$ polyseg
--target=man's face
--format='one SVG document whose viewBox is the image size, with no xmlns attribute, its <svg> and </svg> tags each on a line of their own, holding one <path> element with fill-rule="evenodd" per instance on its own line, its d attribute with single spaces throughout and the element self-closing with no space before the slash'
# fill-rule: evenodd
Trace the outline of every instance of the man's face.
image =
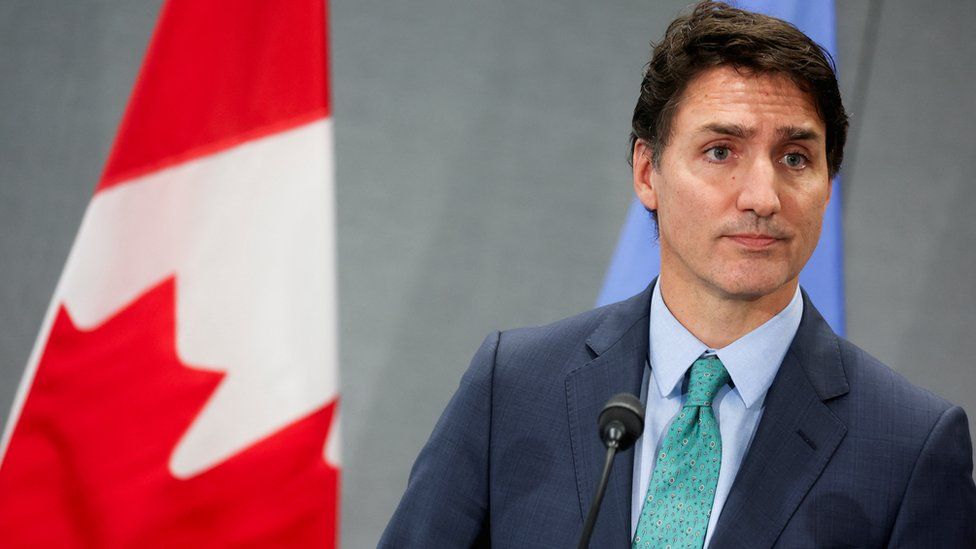
<svg viewBox="0 0 976 549">
<path fill-rule="evenodd" d="M 634 154 L 634 187 L 644 207 L 657 211 L 660 237 L 662 279 L 680 278 L 683 284 L 728 299 L 756 299 L 778 291 L 792 293 L 796 278 L 816 246 L 831 189 L 826 158 L 825 128 L 811 97 L 784 75 L 756 75 L 724 66 L 705 70 L 687 86 L 673 119 L 671 135 L 658 166 L 651 166 L 651 150 L 639 141 Z"/>
</svg>

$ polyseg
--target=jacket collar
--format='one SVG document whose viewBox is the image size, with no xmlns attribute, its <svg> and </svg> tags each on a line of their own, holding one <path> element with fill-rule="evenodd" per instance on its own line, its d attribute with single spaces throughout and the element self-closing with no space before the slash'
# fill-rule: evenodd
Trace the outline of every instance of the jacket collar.
<svg viewBox="0 0 976 549">
<path fill-rule="evenodd" d="M 804 303 L 804 314 L 799 328 L 788 353 L 792 353 L 808 377 L 811 384 L 821 401 L 826 401 L 847 393 L 850 389 L 842 361 L 838 336 L 833 331 L 813 304 L 806 292 L 802 291 Z"/>
<path fill-rule="evenodd" d="M 648 320 L 652 283 L 645 291 L 627 300 L 606 307 L 603 319 L 586 340 L 586 344 L 592 354 L 592 360 L 570 371 L 566 377 L 567 408 L 580 508 L 580 524 L 588 511 L 598 483 L 606 453 L 598 432 L 597 418 L 607 400 L 614 395 L 625 391 L 638 396 L 648 348 Z M 600 540 L 600 545 L 610 547 L 629 546 L 631 493 L 634 451 L 632 447 L 616 456 L 603 503 L 594 527 L 592 540 Z"/>
<path fill-rule="evenodd" d="M 796 335 L 766 397 L 764 411 L 754 439 L 744 459 L 725 504 L 711 542 L 714 547 L 745 546 L 760 548 L 771 547 L 846 435 L 847 427 L 830 410 L 826 402 L 850 392 L 837 338 L 804 292 L 804 313 Z"/>
<path fill-rule="evenodd" d="M 586 340 L 586 345 L 597 355 L 601 355 L 626 336 L 633 335 L 633 330 L 638 323 L 648 327 L 648 322 L 651 298 L 657 280 L 656 277 L 644 291 L 626 300 L 605 307 L 607 312 L 597 327 Z M 646 329 L 643 335 L 645 342 L 648 336 Z"/>
</svg>

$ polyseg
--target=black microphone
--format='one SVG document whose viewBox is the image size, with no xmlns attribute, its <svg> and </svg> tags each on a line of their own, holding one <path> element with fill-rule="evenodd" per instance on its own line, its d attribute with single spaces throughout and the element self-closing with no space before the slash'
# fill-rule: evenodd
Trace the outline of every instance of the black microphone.
<svg viewBox="0 0 976 549">
<path fill-rule="evenodd" d="M 619 393 L 608 400 L 598 418 L 601 438 L 608 450 L 601 478 L 599 482 L 596 494 L 585 521 L 578 545 L 578 549 L 584 549 L 588 547 L 593 528 L 603 499 L 616 451 L 624 451 L 630 448 L 643 432 L 645 410 L 639 399 L 629 393 Z"/>
</svg>

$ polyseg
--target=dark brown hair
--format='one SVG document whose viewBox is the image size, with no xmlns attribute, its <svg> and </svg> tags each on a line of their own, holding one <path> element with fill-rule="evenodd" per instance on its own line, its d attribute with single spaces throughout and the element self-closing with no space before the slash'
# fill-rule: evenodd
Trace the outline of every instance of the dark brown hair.
<svg viewBox="0 0 976 549">
<path fill-rule="evenodd" d="M 670 24 L 662 41 L 653 47 L 652 57 L 644 72 L 640 96 L 634 111 L 631 138 L 631 159 L 636 141 L 641 140 L 651 147 L 653 165 L 659 165 L 663 149 L 667 146 L 679 99 L 688 85 L 700 72 L 724 64 L 755 73 L 776 73 L 786 75 L 802 90 L 810 94 L 826 127 L 826 153 L 829 177 L 833 177 L 840 170 L 848 125 L 848 118 L 841 100 L 833 61 L 828 52 L 790 23 L 771 17 L 741 10 L 720 2 L 704 1 L 697 4 L 690 13 L 680 16 Z"/>
</svg>

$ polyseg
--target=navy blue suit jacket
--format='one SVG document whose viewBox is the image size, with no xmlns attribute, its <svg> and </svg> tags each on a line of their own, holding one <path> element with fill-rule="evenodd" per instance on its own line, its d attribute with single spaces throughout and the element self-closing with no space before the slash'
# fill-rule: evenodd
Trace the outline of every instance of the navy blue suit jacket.
<svg viewBox="0 0 976 549">
<path fill-rule="evenodd" d="M 804 294 L 804 314 L 797 333 L 765 400 L 765 412 L 722 511 L 710 545 L 717 548 L 886 547 L 976 547 L 976 490 L 972 477 L 972 447 L 964 411 L 915 386 L 854 345 L 835 335 Z M 492 334 L 485 340 L 413 467 L 407 489 L 379 545 L 384 548 L 444 548 L 482 546 L 524 548 L 575 547 L 605 456 L 595 420 L 607 399 L 620 391 L 639 395 L 648 342 L 650 288 L 636 297 L 546 326 Z M 633 449 L 618 455 L 590 546 L 629 548 Z"/>
</svg>

